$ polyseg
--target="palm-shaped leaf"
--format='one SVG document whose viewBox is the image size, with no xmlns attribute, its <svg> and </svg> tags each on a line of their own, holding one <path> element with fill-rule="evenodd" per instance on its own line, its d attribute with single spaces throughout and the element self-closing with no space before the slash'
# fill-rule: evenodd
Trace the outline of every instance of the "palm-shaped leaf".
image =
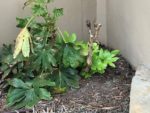
<svg viewBox="0 0 150 113">
<path fill-rule="evenodd" d="M 29 41 L 31 38 L 30 34 L 27 28 L 26 27 L 23 29 L 22 30 L 19 34 L 16 40 L 15 50 L 13 55 L 14 59 L 18 56 L 21 51 L 22 51 L 24 57 L 29 57 L 30 49 L 30 45 Z"/>
</svg>

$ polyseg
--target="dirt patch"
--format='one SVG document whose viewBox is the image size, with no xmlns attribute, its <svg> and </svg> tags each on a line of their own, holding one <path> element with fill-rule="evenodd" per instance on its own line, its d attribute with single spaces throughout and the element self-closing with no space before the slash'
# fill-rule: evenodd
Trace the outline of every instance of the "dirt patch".
<svg viewBox="0 0 150 113">
<path fill-rule="evenodd" d="M 55 95 L 54 100 L 49 102 L 45 101 L 39 102 L 39 103 L 33 110 L 38 111 L 38 113 L 44 113 L 44 111 L 47 113 L 129 113 L 129 105 L 130 97 L 129 99 L 130 90 L 131 80 L 134 74 L 134 71 L 125 59 L 121 56 L 120 57 L 119 55 L 120 59 L 116 64 L 117 66 L 116 70 L 111 68 L 107 69 L 106 73 L 102 75 L 97 74 L 92 77 L 93 78 L 87 79 L 81 79 L 80 82 L 80 88 L 75 90 L 76 89 L 70 89 L 67 93 L 63 94 Z M 4 101 L 5 99 L 1 97 L 2 100 L 0 102 L 1 108 L 0 108 L 2 113 L 6 113 L 4 111 L 2 112 Z M 26 113 L 26 111 L 31 111 L 32 113 L 32 110 L 21 110 L 20 109 L 19 113 Z M 12 112 L 8 111 L 6 112 L 9 113 L 14 113 Z"/>
</svg>

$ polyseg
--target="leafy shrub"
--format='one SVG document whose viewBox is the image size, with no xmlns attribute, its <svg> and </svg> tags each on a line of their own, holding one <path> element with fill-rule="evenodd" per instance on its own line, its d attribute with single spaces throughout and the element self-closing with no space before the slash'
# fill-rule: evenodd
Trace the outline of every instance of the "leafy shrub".
<svg viewBox="0 0 150 113">
<path fill-rule="evenodd" d="M 103 73 L 104 73 L 108 66 L 115 67 L 114 61 L 115 63 L 119 58 L 115 56 L 120 52 L 117 50 L 116 50 L 109 52 L 108 50 L 104 50 L 101 48 L 100 50 L 99 48 L 97 44 L 98 43 L 93 43 L 93 49 L 92 58 L 92 62 L 91 69 L 92 73 L 96 73 L 97 72 L 102 74 Z"/>
<path fill-rule="evenodd" d="M 92 40 L 92 37 L 89 42 L 77 41 L 77 37 L 75 33 L 71 34 L 71 35 L 67 32 L 62 33 L 58 27 L 57 29 L 56 23 L 59 17 L 63 15 L 63 8 L 55 8 L 52 12 L 48 12 L 47 4 L 54 0 L 27 0 L 24 7 L 30 6 L 32 10 L 32 16 L 24 18 L 16 18 L 17 22 L 17 27 L 22 29 L 17 38 L 16 39 L 16 43 L 11 45 L 4 45 L 2 49 L 2 54 L 0 62 L 1 66 L 0 73 L 2 74 L 2 78 L 3 84 L 0 86 L 7 89 L 9 88 L 7 96 L 7 106 L 16 109 L 24 107 L 30 108 L 36 104 L 41 100 L 51 100 L 52 98 L 51 94 L 60 93 L 66 92 L 68 88 L 79 88 L 79 84 L 80 74 L 86 78 L 90 77 L 93 73 L 104 73 L 108 66 L 115 67 L 114 63 L 119 59 L 115 56 L 120 52 L 118 50 L 110 51 L 99 48 L 99 45 Z M 44 21 L 38 21 L 39 16 Z"/>
<path fill-rule="evenodd" d="M 92 77 L 90 76 L 96 73 L 100 73 L 101 74 L 105 73 L 105 71 L 108 67 L 109 66 L 113 68 L 115 68 L 115 64 L 114 64 L 119 58 L 115 56 L 118 54 L 119 54 L 119 50 L 115 50 L 111 51 L 105 50 L 101 48 L 98 47 L 100 46 L 96 43 L 93 43 L 92 46 L 92 56 L 91 61 L 92 59 L 92 65 L 91 63 L 90 68 L 87 73 L 85 70 L 83 70 L 82 75 L 83 76 L 86 78 Z"/>
</svg>

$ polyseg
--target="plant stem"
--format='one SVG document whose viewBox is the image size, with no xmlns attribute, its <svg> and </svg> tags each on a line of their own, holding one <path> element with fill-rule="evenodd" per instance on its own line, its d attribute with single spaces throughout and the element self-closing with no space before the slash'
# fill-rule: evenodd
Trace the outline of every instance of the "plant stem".
<svg viewBox="0 0 150 113">
<path fill-rule="evenodd" d="M 59 27 L 58 28 L 57 27 L 58 31 L 62 37 L 65 43 L 66 43 L 65 37 L 64 36 Z"/>
<path fill-rule="evenodd" d="M 35 17 L 36 16 L 32 16 L 28 22 L 25 27 L 28 27 L 31 22 Z"/>
</svg>

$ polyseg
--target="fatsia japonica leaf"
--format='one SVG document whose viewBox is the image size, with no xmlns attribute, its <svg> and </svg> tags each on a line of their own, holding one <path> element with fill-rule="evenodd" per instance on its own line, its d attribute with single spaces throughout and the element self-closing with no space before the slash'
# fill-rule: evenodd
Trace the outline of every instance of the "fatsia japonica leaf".
<svg viewBox="0 0 150 113">
<path fill-rule="evenodd" d="M 44 88 L 40 88 L 39 91 L 39 98 L 45 100 L 51 100 L 52 98 L 50 92 L 49 92 L 45 89 Z"/>
<path fill-rule="evenodd" d="M 34 66 L 36 69 L 40 69 L 41 68 L 43 70 L 51 70 L 52 68 L 52 66 L 56 66 L 56 60 L 54 56 L 54 53 L 52 49 L 45 49 L 41 51 L 38 51 L 35 59 Z"/>
<path fill-rule="evenodd" d="M 39 98 L 35 92 L 34 88 L 30 88 L 32 89 L 26 90 L 25 94 L 25 98 L 21 101 L 23 102 L 21 102 L 14 107 L 16 108 L 21 108 L 25 106 L 27 108 L 31 108 L 36 104 L 38 103 L 40 99 Z"/>
<path fill-rule="evenodd" d="M 9 81 L 9 84 L 14 87 L 17 88 L 21 88 L 28 89 L 30 87 L 21 80 L 16 78 L 14 78 L 14 79 Z"/>
<path fill-rule="evenodd" d="M 79 67 L 83 62 L 84 64 L 84 57 L 79 54 L 79 51 L 75 50 L 74 48 L 69 45 L 66 45 L 65 49 L 64 47 L 63 59 L 63 63 L 65 67 L 70 67 L 75 68 Z"/>
<path fill-rule="evenodd" d="M 55 86 L 55 82 L 50 81 L 52 80 L 40 78 L 36 78 L 35 80 L 34 78 L 33 85 L 33 86 L 38 87 L 52 86 Z"/>
<path fill-rule="evenodd" d="M 75 42 L 77 38 L 76 34 L 74 32 L 71 36 L 68 32 L 65 31 L 63 35 L 64 38 L 63 39 L 65 43 L 75 43 Z"/>
<path fill-rule="evenodd" d="M 22 53 L 24 57 L 29 57 L 30 49 L 30 45 L 29 38 L 31 37 L 26 38 L 28 37 L 24 38 L 22 46 Z"/>
<path fill-rule="evenodd" d="M 16 18 L 17 23 L 17 27 L 22 28 L 24 28 L 28 22 L 29 18 L 21 19 L 23 18 Z"/>
<path fill-rule="evenodd" d="M 25 96 L 25 94 L 26 90 L 22 89 L 12 89 L 8 92 L 7 97 L 7 107 L 11 107 L 12 106 L 16 103 L 21 101 Z"/>
<path fill-rule="evenodd" d="M 35 20 L 34 20 L 30 21 L 30 20 L 31 20 L 32 17 L 21 18 L 17 17 L 16 19 L 17 25 L 15 25 L 19 28 L 23 28 L 22 29 L 26 27 L 27 23 L 28 25 L 28 29 L 29 28 L 33 27 L 32 28 L 35 27 L 36 27 L 37 24 Z M 30 22 L 30 24 L 28 24 L 29 20 Z"/>
<path fill-rule="evenodd" d="M 35 5 L 32 7 L 32 11 L 34 15 L 38 16 L 42 16 L 46 14 L 47 14 L 47 12 L 45 8 L 40 5 Z"/>
<path fill-rule="evenodd" d="M 3 44 L 3 46 L 1 52 L 1 54 L 2 52 L 1 57 L 5 56 L 4 57 L 11 54 L 12 56 L 13 52 L 13 49 L 12 49 L 14 45 L 10 44 L 9 45 Z"/>
<path fill-rule="evenodd" d="M 34 88 L 30 87 L 26 88 L 25 86 L 29 85 L 28 84 L 23 82 L 22 80 L 18 79 L 13 79 L 16 81 L 10 84 L 10 85 L 14 87 L 11 87 L 7 96 L 7 105 L 8 107 L 12 107 L 12 106 L 16 109 L 18 109 L 24 107 L 31 107 L 36 104 L 38 104 L 36 103 L 40 100 L 39 99 L 34 90 Z M 18 84 L 22 85 L 22 86 L 18 86 L 20 85 Z M 23 84 L 24 86 L 23 88 Z"/>
<path fill-rule="evenodd" d="M 57 18 L 63 15 L 63 8 L 56 8 L 53 10 L 53 14 L 55 18 Z"/>
<path fill-rule="evenodd" d="M 63 69 L 57 70 L 56 71 L 52 73 L 52 80 L 55 81 L 56 85 L 54 88 L 54 92 L 56 93 L 60 93 L 65 92 L 68 87 L 77 88 L 79 88 L 79 77 L 76 70 L 71 68 L 65 69 L 64 67 Z"/>
<path fill-rule="evenodd" d="M 26 27 L 23 29 L 22 30 L 19 34 L 16 40 L 15 49 L 13 56 L 14 59 L 18 56 L 21 51 L 22 51 L 24 57 L 29 57 L 30 49 L 30 44 L 29 40 L 31 40 L 31 37 L 29 32 L 27 28 Z"/>
<path fill-rule="evenodd" d="M 44 87 L 50 87 L 55 85 L 55 83 L 50 80 L 44 79 L 43 78 L 39 79 L 38 78 L 33 80 L 34 81 L 30 81 L 24 82 L 20 79 L 14 78 L 16 79 L 11 80 L 9 83 L 11 87 L 7 96 L 7 105 L 8 107 L 12 107 L 12 106 L 16 109 L 22 108 L 23 107 L 30 108 L 32 107 L 40 101 L 40 99 L 45 100 L 51 100 L 52 98 L 50 92 L 48 92 L 48 90 Z"/>
</svg>

